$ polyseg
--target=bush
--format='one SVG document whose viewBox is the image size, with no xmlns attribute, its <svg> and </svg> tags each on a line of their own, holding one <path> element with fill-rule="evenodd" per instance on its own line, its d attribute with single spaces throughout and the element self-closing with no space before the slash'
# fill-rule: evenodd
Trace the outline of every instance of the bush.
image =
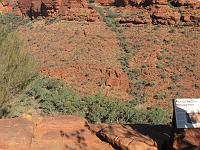
<svg viewBox="0 0 200 150">
<path fill-rule="evenodd" d="M 122 124 L 129 123 L 140 123 L 161 124 L 165 124 L 169 123 L 169 113 L 165 110 L 153 108 L 137 110 L 134 104 L 130 102 L 123 102 L 119 101 L 99 95 L 81 97 L 76 95 L 74 92 L 64 87 L 64 84 L 60 81 L 56 79 L 49 78 L 41 78 L 37 79 L 31 87 L 27 90 L 26 94 L 26 99 L 28 99 L 27 97 L 30 97 L 37 101 L 44 115 L 54 115 L 69 114 L 81 116 L 86 118 L 89 122 L 96 123 L 124 123 Z M 25 101 L 27 100 L 22 100 Z"/>
<path fill-rule="evenodd" d="M 89 5 L 90 3 L 94 3 L 96 1 L 94 0 L 88 0 Z"/>
<path fill-rule="evenodd" d="M 165 100 L 163 99 L 167 98 L 167 93 L 163 91 L 159 91 L 161 92 L 156 93 L 154 96 L 155 99 L 160 100 L 160 99 Z"/>
<path fill-rule="evenodd" d="M 29 18 L 25 19 L 19 16 L 17 16 L 7 13 L 9 14 L 2 15 L 1 13 L 0 16 L 0 24 L 3 25 L 9 26 L 13 28 L 11 29 L 15 29 L 21 25 L 29 25 L 27 24 L 31 23 Z"/>
<path fill-rule="evenodd" d="M 22 52 L 21 49 L 22 42 L 19 39 L 15 33 L 10 33 L 12 28 L 4 26 L 0 26 L 0 73 L 1 71 L 0 78 L 0 102 L 1 108 L 4 104 L 8 103 L 12 96 L 18 93 L 24 89 L 28 84 L 31 79 L 36 75 L 37 69 L 36 64 L 28 54 Z"/>
</svg>

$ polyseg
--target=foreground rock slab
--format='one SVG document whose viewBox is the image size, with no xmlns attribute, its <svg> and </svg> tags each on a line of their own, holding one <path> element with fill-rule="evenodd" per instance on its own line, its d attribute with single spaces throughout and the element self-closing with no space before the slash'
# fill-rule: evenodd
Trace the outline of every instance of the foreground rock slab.
<svg viewBox="0 0 200 150">
<path fill-rule="evenodd" d="M 88 128 L 86 120 L 83 119 L 78 117 L 70 116 L 60 116 L 62 117 L 51 118 L 53 117 L 45 118 L 36 126 L 34 134 L 34 138 L 32 142 L 31 149 L 32 150 L 42 150 L 46 149 L 51 150 L 74 149 L 79 149 L 96 150 L 100 150 L 104 148 L 104 144 L 93 134 L 92 134 Z"/>
<path fill-rule="evenodd" d="M 0 120 L 0 150 L 27 150 L 29 149 L 31 144 L 31 140 L 33 137 L 33 130 L 34 126 L 33 122 L 30 121 L 26 119 L 20 118 L 16 118 L 18 119 L 6 119 Z"/>
<path fill-rule="evenodd" d="M 71 116 L 60 116 L 58 117 L 49 117 L 41 118 L 41 117 L 34 119 L 21 118 L 11 119 L 4 119 L 0 120 L 0 150 L 57 150 L 61 150 L 66 149 L 73 150 L 71 149 L 78 150 L 101 150 L 105 149 L 112 150 L 112 146 L 106 143 L 101 141 L 98 137 L 89 130 L 86 120 L 79 117 Z"/>
<path fill-rule="evenodd" d="M 171 127 L 166 125 L 155 125 L 137 124 L 123 125 L 115 124 L 117 125 L 99 124 L 89 124 L 85 119 L 75 116 L 38 117 L 32 117 L 28 115 L 24 115 L 24 116 L 20 118 L 8 119 L 0 119 L 0 150 L 116 150 L 171 150 L 173 145 L 173 150 L 190 149 L 188 150 L 196 149 L 200 149 L 200 144 L 199 140 L 200 136 L 200 129 L 186 129 L 177 134 L 178 132 L 175 131 L 174 141 L 172 141 L 173 137 L 173 131 Z"/>
</svg>

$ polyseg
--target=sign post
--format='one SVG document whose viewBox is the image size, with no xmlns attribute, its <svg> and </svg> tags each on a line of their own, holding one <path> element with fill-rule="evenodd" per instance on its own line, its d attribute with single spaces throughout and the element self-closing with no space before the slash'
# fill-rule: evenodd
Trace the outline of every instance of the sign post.
<svg viewBox="0 0 200 150">
<path fill-rule="evenodd" d="M 196 128 L 200 128 L 200 99 L 175 99 L 173 102 L 173 118 L 172 123 L 174 136 L 173 134 L 173 148 L 180 150 L 186 147 L 189 149 L 193 149 L 195 144 L 193 143 L 197 136 L 195 135 L 200 133 L 196 132 L 198 130 L 199 132 L 199 129 L 194 129 Z M 191 134 L 189 138 L 192 140 L 185 139 L 185 135 L 188 133 L 194 133 L 196 134 Z M 185 140 L 186 142 L 187 140 L 187 146 L 186 144 Z"/>
<path fill-rule="evenodd" d="M 174 107 L 175 111 L 176 125 L 177 128 L 200 128 L 200 99 L 178 99 L 174 100 Z"/>
</svg>

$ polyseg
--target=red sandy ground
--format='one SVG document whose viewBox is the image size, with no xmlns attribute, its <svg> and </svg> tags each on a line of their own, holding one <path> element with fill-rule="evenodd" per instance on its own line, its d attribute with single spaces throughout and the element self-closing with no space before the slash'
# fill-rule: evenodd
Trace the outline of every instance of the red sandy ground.
<svg viewBox="0 0 200 150">
<path fill-rule="evenodd" d="M 128 81 L 127 76 L 121 71 L 120 58 L 123 52 L 119 45 L 115 32 L 111 31 L 104 23 L 100 22 L 96 23 L 78 22 L 72 22 L 64 21 L 45 26 L 41 20 L 34 23 L 32 29 L 24 28 L 19 31 L 22 36 L 25 40 L 25 49 L 31 52 L 41 64 L 41 72 L 51 76 L 64 79 L 67 86 L 74 89 L 82 95 L 101 93 L 108 96 L 129 101 L 132 97 L 128 94 L 129 88 L 127 90 L 127 82 L 137 82 L 135 81 Z M 178 26 L 180 27 L 170 26 L 136 25 L 128 27 L 122 27 L 122 32 L 128 44 L 129 48 L 133 50 L 133 55 L 129 65 L 130 69 L 139 69 L 141 72 L 137 80 L 145 80 L 153 82 L 154 86 L 146 86 L 142 91 L 148 95 L 145 98 L 146 106 L 150 106 L 171 107 L 171 101 L 177 94 L 177 97 L 200 97 L 200 89 L 194 84 L 200 84 L 200 64 L 199 60 L 200 56 L 200 27 Z M 161 92 L 165 92 L 166 98 L 159 100 L 155 99 L 155 94 Z M 111 83 L 106 83 L 109 77 L 111 79 Z M 173 76 L 176 76 L 177 81 L 172 80 Z M 115 87 L 115 81 L 120 83 Z M 160 76 L 164 74 L 165 75 L 164 79 Z"/>
</svg>

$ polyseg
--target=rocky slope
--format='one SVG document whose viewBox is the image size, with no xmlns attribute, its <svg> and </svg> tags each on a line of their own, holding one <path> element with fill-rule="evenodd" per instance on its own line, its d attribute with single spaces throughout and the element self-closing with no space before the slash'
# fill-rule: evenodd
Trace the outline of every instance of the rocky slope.
<svg viewBox="0 0 200 150">
<path fill-rule="evenodd" d="M 124 100 L 129 100 L 133 99 L 142 102 L 142 107 L 146 101 L 148 105 L 158 106 L 159 105 L 165 108 L 171 107 L 171 99 L 178 96 L 185 97 L 199 97 L 200 70 L 199 59 L 200 37 L 198 36 L 200 32 L 199 27 L 193 26 L 169 26 L 133 25 L 128 27 L 124 26 L 118 27 L 120 31 L 120 37 L 102 22 L 96 23 L 64 21 L 56 21 L 48 25 L 43 21 L 37 21 L 33 23 L 31 28 L 27 27 L 21 27 L 18 32 L 25 41 L 24 50 L 30 52 L 41 63 L 41 72 L 50 76 L 63 79 L 67 86 L 75 90 L 81 95 L 97 94 L 100 93 L 107 96 Z M 128 53 L 124 52 L 122 45 L 127 47 Z M 122 68 L 129 69 L 128 72 L 124 72 Z"/>
<path fill-rule="evenodd" d="M 59 78 L 64 80 L 67 86 L 71 88 L 76 90 L 80 95 L 86 95 L 102 93 L 105 95 L 117 98 L 124 99 L 128 99 L 132 98 L 126 93 L 129 87 L 129 80 L 127 75 L 120 69 L 120 65 L 119 61 L 121 53 L 119 45 L 115 35 L 112 31 L 108 30 L 104 24 L 100 22 L 98 23 L 72 22 L 68 22 L 64 21 L 62 22 L 54 23 L 46 26 L 43 22 L 36 22 L 31 30 L 23 27 L 19 32 L 19 33 L 25 41 L 25 45 L 24 50 L 31 52 L 35 57 L 41 64 L 41 73 L 54 77 Z M 40 42 L 42 38 L 43 42 Z"/>
<path fill-rule="evenodd" d="M 200 148 L 199 137 L 199 129 L 191 130 L 187 130 L 180 136 L 175 138 L 173 143 L 173 129 L 168 126 L 161 126 L 139 125 L 110 125 L 102 124 L 96 125 L 88 124 L 86 120 L 75 116 L 42 117 L 32 117 L 28 115 L 24 115 L 20 118 L 10 119 L 4 119 L 0 120 L 0 150 L 42 150 L 46 149 L 51 150 L 95 150 L 112 150 L 116 149 L 127 150 L 156 150 L 158 149 L 163 150 L 172 149 L 172 142 L 175 150 L 180 148 L 180 143 L 182 148 L 187 148 L 189 149 Z"/>
<path fill-rule="evenodd" d="M 168 2 L 167 0 L 122 0 L 118 1 L 108 0 L 107 1 L 103 0 L 97 0 L 96 3 L 105 6 L 121 6 L 115 8 L 118 13 L 119 11 L 122 15 L 119 18 L 119 22 L 123 24 L 131 23 L 132 24 L 158 24 L 171 25 L 178 24 L 181 22 L 185 22 L 189 24 L 194 23 L 199 25 L 200 19 L 200 2 L 197 0 L 173 0 Z M 63 19 L 70 20 L 83 20 L 91 22 L 98 21 L 100 20 L 100 17 L 96 11 L 89 6 L 87 0 L 76 1 L 78 0 L 15 0 L 10 2 L 5 0 L 3 0 L 0 5 L 0 12 L 5 13 L 12 13 L 16 15 L 24 16 L 28 16 L 33 19 L 39 16 L 46 17 L 63 16 Z"/>
<path fill-rule="evenodd" d="M 16 0 L 9 2 L 5 0 L 1 2 L 0 8 L 0 12 L 4 13 L 2 14 L 8 13 L 12 13 L 16 15 L 23 16 L 28 16 L 33 19 L 39 17 L 37 16 L 42 16 L 43 18 L 48 17 L 60 16 L 64 16 L 65 19 L 70 20 L 76 20 L 80 21 L 81 20 L 85 20 L 91 22 L 98 20 L 99 20 L 99 16 L 98 15 L 94 10 L 89 7 L 87 1 L 85 0 L 78 1 L 70 0 L 71 1 L 63 0 L 57 0 L 59 1 L 51 0 L 42 0 L 44 1 L 36 0 L 20 0 L 16 1 Z"/>
</svg>

